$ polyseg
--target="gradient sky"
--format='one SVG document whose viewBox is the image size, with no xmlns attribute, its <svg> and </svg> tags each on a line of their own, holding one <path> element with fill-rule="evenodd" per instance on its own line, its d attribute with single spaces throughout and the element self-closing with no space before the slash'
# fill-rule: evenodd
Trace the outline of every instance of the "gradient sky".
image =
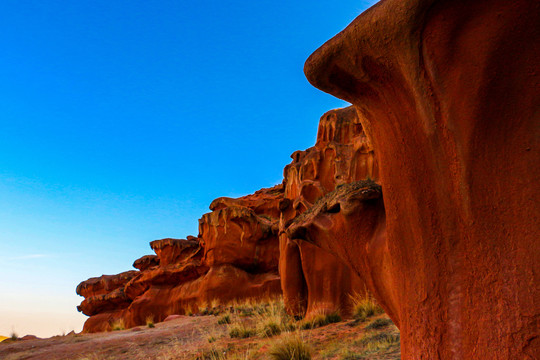
<svg viewBox="0 0 540 360">
<path fill-rule="evenodd" d="M 143 1 L 1 0 L 0 7 L 0 247 L 0 335 L 33 334 L 44 337 L 80 329 L 86 317 L 75 310 L 82 298 L 75 294 L 75 286 L 86 278 L 130 270 L 134 259 L 151 252 L 148 241 L 166 237 L 182 238 L 198 232 L 198 220 L 214 198 L 221 196 L 241 196 L 281 182 L 283 167 L 290 162 L 291 152 L 313 146 L 319 117 L 328 110 L 347 104 L 311 87 L 303 75 L 303 65 L 308 56 L 376 1 L 265 1 L 235 1 L 177 0 Z"/>
</svg>

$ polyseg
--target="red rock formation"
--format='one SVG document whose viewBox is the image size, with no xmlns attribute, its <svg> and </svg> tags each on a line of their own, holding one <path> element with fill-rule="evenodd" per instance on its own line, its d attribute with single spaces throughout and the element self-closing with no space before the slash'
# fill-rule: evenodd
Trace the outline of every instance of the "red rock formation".
<svg viewBox="0 0 540 360">
<path fill-rule="evenodd" d="M 362 278 L 378 299 L 383 307 L 399 327 L 399 319 L 391 310 L 400 304 L 394 293 L 385 291 L 394 281 L 385 270 L 390 266 L 386 233 L 384 205 L 382 199 L 381 186 L 370 180 L 365 180 L 342 185 L 317 201 L 313 206 L 296 218 L 286 230 L 287 236 L 295 242 L 306 242 L 334 254 L 358 274 L 362 274 Z"/>
<path fill-rule="evenodd" d="M 86 297 L 76 309 L 91 317 L 85 323 L 83 331 L 89 328 L 93 331 L 106 331 L 110 329 L 112 322 L 121 317 L 123 311 L 131 304 L 131 299 L 127 297 L 124 291 L 125 285 L 131 280 L 138 275 L 138 271 L 129 271 L 116 275 L 104 275 L 100 277 L 91 278 L 79 284 L 76 289 L 77 294 Z"/>
<path fill-rule="evenodd" d="M 377 177 L 377 169 L 373 152 L 354 109 L 350 107 L 329 112 L 322 117 L 315 147 L 293 153 L 293 162 L 285 168 L 283 184 L 236 199 L 222 197 L 213 201 L 210 206 L 211 211 L 199 220 L 199 236 L 185 240 L 171 239 L 156 240 L 150 244 L 156 255 L 146 255 L 134 262 L 134 267 L 141 270 L 115 276 L 102 277 L 107 286 L 93 286 L 99 280 L 91 279 L 80 284 L 77 292 L 86 298 L 78 309 L 92 317 L 85 323 L 84 332 L 110 330 L 111 324 L 121 319 L 126 327 L 143 324 L 148 316 L 159 322 L 171 314 L 181 314 L 199 304 L 217 299 L 222 302 L 251 297 L 267 297 L 284 292 L 287 308 L 292 313 L 309 317 L 319 312 L 332 312 L 338 310 L 345 316 L 349 313 L 351 293 L 365 293 L 366 285 L 348 266 L 325 250 L 308 243 L 290 241 L 284 231 L 291 220 L 311 206 L 318 198 L 331 191 L 338 185 L 367 177 Z M 277 273 L 279 263 L 281 278 Z"/>
<path fill-rule="evenodd" d="M 146 317 L 153 317 L 153 321 L 162 321 L 170 314 L 183 314 L 189 309 L 195 309 L 200 305 L 216 299 L 223 303 L 238 299 L 271 297 L 281 293 L 278 271 L 279 247 L 277 235 L 278 229 L 279 203 L 283 195 L 283 187 L 279 185 L 273 188 L 260 190 L 254 194 L 237 199 L 221 198 L 214 200 L 211 205 L 212 212 L 203 216 L 200 221 L 200 237 L 189 236 L 187 240 L 167 239 L 152 241 L 150 245 L 157 255 L 147 255 L 135 261 L 133 266 L 141 271 L 130 271 L 122 274 L 89 279 L 77 286 L 77 293 L 85 298 L 78 309 L 90 317 L 84 325 L 84 332 L 106 331 L 111 329 L 112 324 L 121 320 L 126 328 L 146 323 Z"/>
<path fill-rule="evenodd" d="M 133 263 L 133 267 L 141 271 L 147 270 L 148 269 L 159 265 L 159 260 L 158 256 L 154 255 L 147 255 L 138 259 Z"/>
<path fill-rule="evenodd" d="M 296 243 L 290 239 L 284 231 L 293 218 L 310 208 L 316 200 L 334 189 L 337 185 L 378 175 L 372 148 L 365 135 L 353 107 L 330 111 L 321 117 L 315 146 L 305 151 L 298 151 L 292 154 L 293 162 L 284 169 L 285 194 L 280 206 L 282 212 L 280 222 L 280 272 L 285 304 L 288 311 L 294 314 L 309 317 L 319 312 L 331 312 L 339 310 L 343 315 L 347 315 L 350 309 L 350 296 L 354 293 L 365 294 L 365 283 L 356 275 L 343 262 L 324 250 L 305 242 Z"/>
<path fill-rule="evenodd" d="M 372 287 L 374 294 L 384 294 L 387 305 L 400 324 L 403 359 L 534 359 L 540 354 L 540 292 L 538 287 L 540 270 L 540 193 L 537 184 L 540 177 L 540 96 L 540 4 L 536 1 L 384 0 L 361 15 L 346 29 L 324 45 L 308 59 L 305 69 L 309 81 L 317 87 L 354 104 L 377 152 L 386 216 L 386 240 L 382 240 L 390 258 L 383 272 L 392 281 Z M 351 262 L 357 262 L 359 253 L 351 253 Z"/>
<path fill-rule="evenodd" d="M 233 205 L 205 214 L 200 220 L 199 230 L 203 241 L 205 263 L 209 266 L 214 266 L 226 264 L 232 264 L 247 271 L 264 272 L 277 268 L 279 255 L 279 247 L 277 241 L 277 219 L 257 215 L 251 208 Z"/>
</svg>

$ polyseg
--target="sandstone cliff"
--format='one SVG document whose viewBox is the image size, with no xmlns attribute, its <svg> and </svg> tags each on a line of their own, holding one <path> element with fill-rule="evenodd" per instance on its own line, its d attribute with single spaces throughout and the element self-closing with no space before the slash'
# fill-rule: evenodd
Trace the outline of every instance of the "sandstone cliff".
<svg viewBox="0 0 540 360">
<path fill-rule="evenodd" d="M 90 317 L 85 324 L 84 331 L 89 332 L 109 330 L 115 322 L 121 320 L 126 328 L 143 324 L 148 316 L 159 322 L 170 314 L 182 314 L 214 300 L 224 303 L 233 300 L 274 296 L 283 292 L 287 309 L 291 314 L 309 317 L 320 312 L 339 312 L 346 316 L 350 309 L 350 297 L 354 294 L 366 294 L 365 282 L 345 264 L 329 252 L 309 243 L 291 240 L 286 233 L 287 227 L 294 218 L 309 208 L 321 197 L 339 185 L 368 177 L 377 178 L 377 167 L 373 151 L 353 107 L 329 111 L 321 119 L 315 147 L 292 154 L 293 162 L 285 168 L 283 183 L 272 188 L 259 190 L 253 194 L 239 198 L 217 198 L 210 205 L 211 212 L 203 215 L 199 222 L 199 233 L 197 237 L 189 236 L 186 240 L 166 239 L 153 241 L 149 244 L 156 255 L 145 255 L 132 264 L 139 271 L 129 271 L 121 274 L 89 279 L 77 286 L 77 293 L 85 298 L 78 309 Z"/>
</svg>

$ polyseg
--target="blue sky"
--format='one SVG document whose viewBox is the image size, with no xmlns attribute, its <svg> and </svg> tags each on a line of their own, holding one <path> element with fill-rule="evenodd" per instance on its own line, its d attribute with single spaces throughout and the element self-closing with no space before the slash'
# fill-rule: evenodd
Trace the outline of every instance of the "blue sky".
<svg viewBox="0 0 540 360">
<path fill-rule="evenodd" d="M 347 104 L 311 87 L 303 76 L 304 59 L 376 1 L 235 1 L 223 2 L 202 0 L 162 1 L 133 1 L 3 0 L 0 5 L 0 79 L 0 285 L 0 335 L 33 333 L 42 337 L 80 329 L 85 318 L 74 307 L 83 299 L 74 294 L 77 283 L 90 277 L 130 270 L 133 260 L 151 252 L 148 241 L 165 237 L 183 237 L 197 234 L 197 221 L 214 198 L 221 196 L 241 196 L 279 183 L 291 152 L 314 145 L 318 120 L 325 111 Z"/>
</svg>

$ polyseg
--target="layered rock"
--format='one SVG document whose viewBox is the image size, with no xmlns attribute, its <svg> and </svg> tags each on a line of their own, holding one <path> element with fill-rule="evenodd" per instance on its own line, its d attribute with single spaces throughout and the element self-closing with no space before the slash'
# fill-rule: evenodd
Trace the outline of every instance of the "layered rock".
<svg viewBox="0 0 540 360">
<path fill-rule="evenodd" d="M 328 252 L 306 242 L 297 242 L 290 238 L 285 231 L 292 220 L 312 206 L 318 198 L 333 190 L 338 185 L 370 177 L 377 177 L 377 168 L 373 150 L 364 132 L 354 107 L 329 111 L 321 117 L 315 146 L 304 151 L 298 151 L 292 154 L 293 162 L 284 169 L 284 198 L 280 205 L 281 212 L 280 225 L 280 272 L 285 304 L 288 311 L 294 314 L 309 317 L 320 312 L 330 312 L 339 311 L 346 316 L 351 308 L 351 296 L 365 295 L 366 287 L 362 279 L 340 260 Z"/>
<path fill-rule="evenodd" d="M 401 326 L 402 359 L 534 359 L 540 352 L 539 322 L 540 275 L 540 192 L 537 184 L 540 177 L 540 87 L 540 3 L 526 0 L 508 1 L 384 0 L 358 17 L 351 25 L 324 45 L 308 59 L 305 69 L 309 81 L 317 87 L 354 104 L 377 152 L 385 211 L 384 229 L 367 226 L 354 214 L 332 215 L 331 223 L 313 232 L 319 234 L 335 231 L 346 239 L 346 248 L 335 251 L 364 277 L 378 269 L 385 281 L 370 282 L 369 287 Z M 384 266 L 377 268 L 363 265 L 366 250 L 353 243 L 350 234 L 357 234 L 378 249 L 367 257 L 387 256 Z M 335 238 L 324 235 L 318 242 L 335 242 Z"/>
<path fill-rule="evenodd" d="M 315 146 L 305 151 L 297 151 L 292 156 L 293 162 L 284 169 L 284 183 L 240 198 L 217 198 L 210 205 L 211 212 L 203 215 L 199 222 L 199 236 L 185 239 L 164 239 L 149 243 L 156 255 L 145 255 L 132 264 L 138 270 L 117 275 L 88 280 L 79 285 L 77 292 L 86 298 L 78 309 L 90 316 L 84 327 L 86 332 L 109 330 L 113 323 L 121 320 L 126 328 L 143 324 L 148 316 L 159 322 L 170 314 L 181 314 L 202 304 L 217 300 L 223 303 L 235 299 L 268 297 L 283 293 L 287 310 L 292 314 L 309 317 L 317 313 L 338 311 L 344 316 L 349 315 L 351 295 L 366 294 L 365 282 L 343 262 L 327 251 L 307 242 L 291 240 L 285 231 L 293 219 L 312 206 L 315 201 L 341 184 L 361 179 L 377 177 L 377 168 L 372 148 L 364 132 L 353 107 L 328 112 L 321 119 Z"/>
<path fill-rule="evenodd" d="M 199 222 L 200 236 L 186 239 L 165 239 L 153 241 L 149 244 L 157 255 L 147 255 L 135 261 L 133 266 L 140 270 L 126 272 L 122 274 L 89 279 L 77 286 L 77 293 L 86 298 L 77 309 L 90 316 L 84 327 L 84 332 L 106 331 L 111 329 L 114 323 L 121 321 L 126 328 L 143 324 L 149 316 L 155 321 L 163 321 L 168 315 L 180 314 L 216 300 L 221 303 L 249 298 L 262 298 L 275 296 L 281 293 L 278 271 L 279 245 L 277 236 L 279 211 L 278 206 L 283 194 L 283 186 L 279 185 L 238 199 L 222 198 L 216 199 L 211 205 L 212 212 L 204 215 Z"/>
<path fill-rule="evenodd" d="M 385 212 L 382 196 L 381 186 L 372 180 L 364 180 L 342 185 L 318 200 L 315 204 L 295 219 L 286 230 L 287 236 L 295 242 L 311 244 L 333 254 L 358 274 L 362 274 L 362 278 L 367 286 L 380 301 L 379 302 L 399 327 L 399 318 L 391 311 L 399 304 L 395 293 L 385 291 L 394 280 L 386 271 L 391 261 L 388 251 L 386 240 Z"/>
<path fill-rule="evenodd" d="M 77 309 L 90 316 L 123 308 L 129 305 L 130 300 L 125 294 L 124 289 L 126 284 L 138 275 L 138 271 L 129 271 L 115 275 L 104 275 L 100 277 L 88 279 L 88 280 L 79 284 L 76 289 L 76 293 L 86 298 Z"/>
</svg>

